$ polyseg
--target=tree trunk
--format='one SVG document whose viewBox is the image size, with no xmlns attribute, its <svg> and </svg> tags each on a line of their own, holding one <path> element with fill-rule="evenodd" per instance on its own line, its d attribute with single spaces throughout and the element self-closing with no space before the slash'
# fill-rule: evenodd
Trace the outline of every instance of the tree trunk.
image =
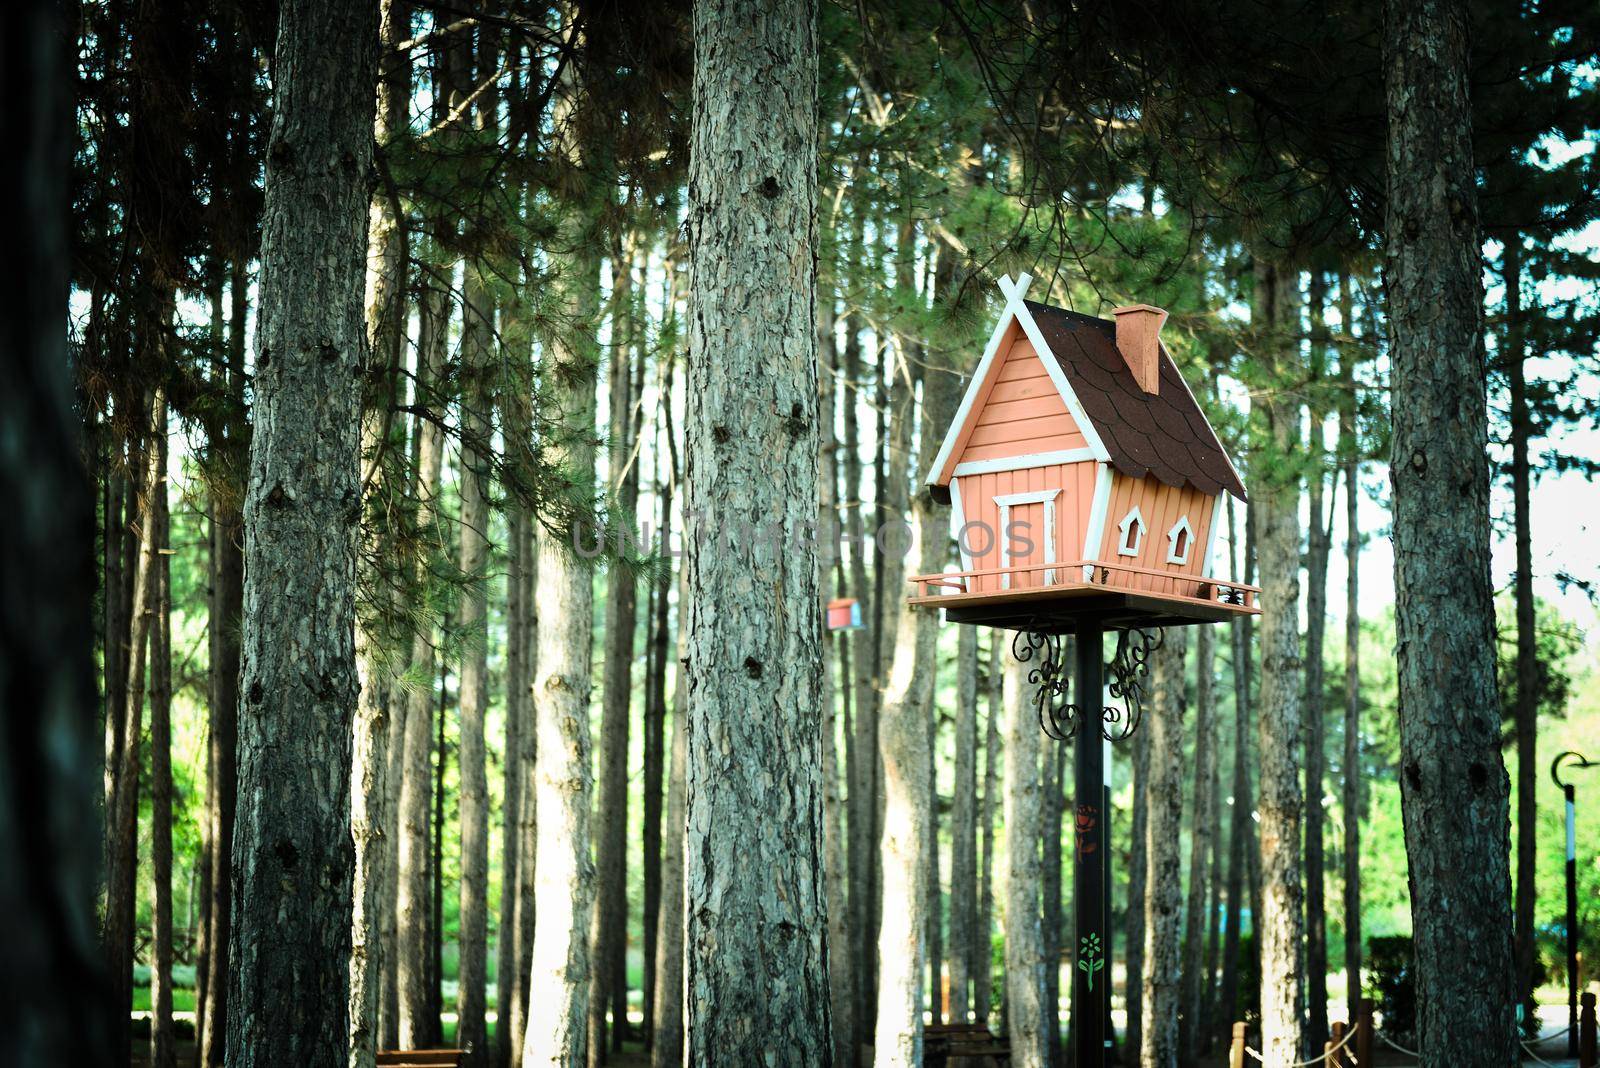
<svg viewBox="0 0 1600 1068">
<path fill-rule="evenodd" d="M 749 0 L 698 0 L 694 7 L 695 71 L 689 221 L 691 285 L 686 440 L 688 504 L 702 527 L 688 538 L 689 597 L 686 894 L 686 1065 L 757 1062 L 778 1049 L 795 1062 L 819 1064 L 831 1055 L 822 837 L 819 592 L 815 550 L 798 541 L 815 522 L 818 503 L 817 357 L 814 315 L 817 119 L 816 7 L 808 0 L 763 5 Z M 723 538 L 739 523 L 760 525 L 760 536 Z"/>
<path fill-rule="evenodd" d="M 266 176 L 251 472 L 245 503 L 245 586 L 239 787 L 245 802 L 235 837 L 234 874 L 238 914 L 232 930 L 228 1033 L 229 1063 L 244 1067 L 290 1063 L 329 1067 L 347 1064 L 352 852 L 349 836 L 350 741 L 359 690 L 354 647 L 356 552 L 360 486 L 359 407 L 365 336 L 361 313 L 377 49 L 377 6 L 326 7 L 295 0 L 282 7 L 275 60 L 276 98 Z"/>
<path fill-rule="evenodd" d="M 508 733 L 507 746 L 513 757 L 508 761 L 507 778 L 515 781 L 516 813 L 507 812 L 506 841 L 515 861 L 510 884 L 503 883 L 502 893 L 510 898 L 510 910 L 503 903 L 501 937 L 512 945 L 509 955 L 502 949 L 500 957 L 504 970 L 498 1007 L 497 1039 L 504 1048 L 508 1064 L 517 1065 L 523 1047 L 530 995 L 529 983 L 534 933 L 537 814 L 533 780 L 537 757 L 531 693 L 538 624 L 535 534 L 530 510 L 519 504 L 514 507 L 512 535 L 515 558 L 512 574 L 518 590 L 518 637 L 521 665 L 517 674 L 515 710 L 517 726 L 514 739 Z"/>
<path fill-rule="evenodd" d="M 1506 329 L 1504 358 L 1509 387 L 1515 558 L 1515 609 L 1517 637 L 1514 700 L 1517 747 L 1517 834 L 1515 914 L 1517 996 L 1530 1014 L 1535 1008 L 1534 993 L 1537 821 L 1537 721 L 1539 674 L 1531 537 L 1530 506 L 1531 480 L 1529 450 L 1532 427 L 1527 391 L 1521 281 L 1521 234 L 1509 235 L 1505 251 Z"/>
<path fill-rule="evenodd" d="M 1005 875 L 1005 968 L 1007 1029 L 1015 1068 L 1046 1068 L 1050 1062 L 1044 1010 L 1045 986 L 1040 904 L 1041 892 L 1040 846 L 1044 806 L 1040 776 L 1041 733 L 1034 701 L 1036 685 L 1028 681 L 1029 668 L 1005 651 L 1004 710 L 1006 752 L 1003 821 L 1006 833 L 1007 869 Z"/>
<path fill-rule="evenodd" d="M 663 841 L 662 868 L 663 895 L 657 949 L 655 1004 L 653 1010 L 655 1029 L 651 1044 L 652 1064 L 660 1068 L 678 1068 L 683 1064 L 684 920 L 684 870 L 686 763 L 687 678 L 681 666 L 687 647 L 687 631 L 680 627 L 676 645 L 681 670 L 677 672 L 673 705 L 670 766 L 666 790 L 665 836 Z M 680 582 L 680 594 L 686 589 Z M 680 606 L 687 603 L 680 597 Z"/>
<path fill-rule="evenodd" d="M 989 642 L 988 687 L 984 750 L 984 788 L 981 811 L 980 861 L 974 987 L 974 1015 L 976 1022 L 988 1025 L 992 1006 L 992 937 L 994 926 L 994 859 L 996 840 L 996 814 L 1000 810 L 1001 766 L 1003 760 L 1000 726 L 1003 706 L 1002 631 L 993 631 Z"/>
<path fill-rule="evenodd" d="M 1063 1056 L 1060 1004 L 1061 986 L 1060 968 L 1063 936 L 1062 818 L 1066 809 L 1065 774 L 1069 747 L 1048 739 L 1042 744 L 1041 777 L 1043 799 L 1041 935 L 1043 950 L 1045 992 L 1044 1017 L 1050 1065 L 1061 1068 Z"/>
<path fill-rule="evenodd" d="M 1310 1051 L 1322 1050 L 1328 1037 L 1326 908 L 1324 888 L 1324 810 L 1325 746 L 1323 654 L 1327 615 L 1327 576 L 1331 546 L 1331 519 L 1324 521 L 1326 446 L 1324 427 L 1325 415 L 1316 396 L 1308 405 L 1310 433 L 1309 456 L 1313 466 L 1308 477 L 1309 525 L 1305 558 L 1306 580 L 1305 693 L 1304 718 L 1305 778 L 1307 798 L 1305 840 L 1305 949 L 1306 999 L 1308 1014 L 1306 1041 Z M 1326 275 L 1313 271 L 1310 286 L 1311 380 L 1317 384 L 1325 374 L 1327 335 L 1325 317 L 1327 294 Z"/>
<path fill-rule="evenodd" d="M 1360 885 L 1360 824 L 1364 807 L 1362 797 L 1360 659 L 1359 563 L 1361 544 L 1358 509 L 1360 464 L 1352 356 L 1346 356 L 1342 365 L 1349 393 L 1345 408 L 1341 410 L 1340 447 L 1345 473 L 1346 518 L 1346 577 L 1343 777 L 1342 777 L 1345 963 L 1349 1021 L 1357 1021 L 1362 988 L 1362 958 L 1363 952 Z"/>
<path fill-rule="evenodd" d="M 153 428 L 157 424 L 156 412 L 165 412 L 165 402 L 159 390 L 144 415 L 145 439 L 136 451 L 141 467 L 133 488 L 135 505 L 129 518 L 131 528 L 136 531 L 137 557 L 130 563 L 133 583 L 125 618 L 128 638 L 126 666 L 123 671 L 124 691 L 118 710 L 121 718 L 113 748 L 106 754 L 113 785 L 106 818 L 107 851 L 105 916 L 103 932 L 114 1017 L 124 1031 L 123 1019 L 131 1009 L 136 912 L 137 824 L 148 645 L 151 619 L 155 613 L 157 544 L 153 508 L 154 495 L 164 484 Z M 119 1045 L 125 1052 L 130 1040 L 120 1031 Z"/>
<path fill-rule="evenodd" d="M 436 1023 L 430 1019 L 429 962 L 431 895 L 430 801 L 432 794 L 432 751 L 434 690 L 437 677 L 432 619 L 421 624 L 413 639 L 408 675 L 418 681 L 407 694 L 399 803 L 398 885 L 396 902 L 397 932 L 398 1041 L 402 1048 L 415 1049 L 427 1045 Z M 439 544 L 438 515 L 443 439 L 437 404 L 448 336 L 446 293 L 432 286 L 425 288 L 420 298 L 416 436 L 417 464 L 415 480 L 417 544 L 424 547 Z M 413 575 L 418 589 L 425 589 L 431 575 L 431 553 L 419 548 Z"/>
<path fill-rule="evenodd" d="M 1239 616 L 1229 624 L 1235 704 L 1228 867 L 1226 877 L 1227 908 L 1224 923 L 1221 981 L 1218 994 L 1217 1029 L 1226 1029 L 1240 1012 L 1239 997 L 1244 905 L 1248 888 L 1249 854 L 1254 833 L 1253 807 L 1249 766 L 1251 709 L 1249 679 L 1250 622 Z M 1243 560 L 1247 555 L 1239 537 L 1243 523 L 1238 522 L 1233 500 L 1227 502 L 1230 545 L 1235 546 L 1240 558 L 1232 568 L 1234 577 L 1244 582 Z M 1252 923 L 1258 927 L 1260 914 L 1252 911 Z"/>
<path fill-rule="evenodd" d="M 538 811 L 535 886 L 541 921 L 535 927 L 522 1064 L 528 1068 L 549 1065 L 580 1068 L 586 1064 L 590 976 L 589 934 L 594 900 L 595 869 L 590 847 L 591 764 L 590 699 L 592 684 L 593 605 L 592 570 L 569 542 L 556 535 L 538 538 L 538 566 L 541 609 L 533 692 L 537 759 L 533 798 Z M 593 335 L 555 338 L 548 346 L 543 375 L 559 430 L 546 444 L 547 454 L 575 490 L 587 497 L 593 487 L 598 351 Z M 562 261 L 559 293 L 565 314 L 578 324 L 599 320 L 599 261 L 595 250 L 578 237 L 587 228 L 587 210 L 575 202 L 563 205 L 563 233 L 576 251 Z M 578 72 L 569 64 L 559 85 L 554 127 L 563 132 L 559 149 L 571 162 L 582 163 L 578 131 L 587 125 Z"/>
<path fill-rule="evenodd" d="M 1146 899 L 1148 881 L 1149 849 L 1148 825 L 1150 806 L 1149 783 L 1151 758 L 1150 733 L 1146 728 L 1134 732 L 1132 743 L 1132 794 L 1125 953 L 1125 1003 L 1126 1007 L 1125 1058 L 1129 1064 L 1141 1063 L 1144 1036 L 1143 1031 L 1145 987 Z"/>
<path fill-rule="evenodd" d="M 489 506 L 493 392 L 492 370 L 497 329 L 494 297 L 489 288 L 500 265 L 491 264 L 473 220 L 466 220 L 464 229 L 469 252 L 465 262 L 462 311 L 461 440 L 459 566 L 467 584 L 461 594 L 458 623 L 462 649 L 459 701 L 459 773 L 460 861 L 458 949 L 457 1046 L 465 1050 L 464 1068 L 481 1068 L 490 1062 L 486 1017 L 488 948 L 489 808 L 485 722 L 489 700 L 488 631 Z M 461 32 L 451 105 L 459 113 L 475 95 L 473 110 L 476 138 L 497 139 L 498 93 L 494 90 L 499 58 L 496 33 L 480 27 L 475 51 L 469 35 Z"/>
<path fill-rule="evenodd" d="M 627 852 L 628 762 L 633 659 L 637 606 L 637 578 L 628 566 L 612 565 L 607 575 L 598 791 L 596 821 L 597 894 L 591 933 L 592 968 L 589 1001 L 589 1064 L 597 1068 L 608 1060 L 607 1013 L 614 1044 L 626 1031 L 624 958 L 627 927 Z M 608 488 L 615 498 L 614 523 L 620 529 L 633 533 L 638 491 L 637 466 L 632 459 L 636 428 L 632 393 L 631 340 L 632 261 L 619 242 L 613 256 L 612 332 L 609 377 L 609 409 L 611 425 L 607 468 Z"/>
<path fill-rule="evenodd" d="M 470 1051 L 463 1062 L 471 1068 L 487 1063 L 486 1020 L 489 808 L 485 727 L 489 688 L 487 599 L 489 458 L 491 390 L 487 380 L 494 328 L 494 310 L 481 260 L 474 257 L 467 260 L 463 302 L 459 567 L 466 582 L 461 594 L 458 623 L 462 649 L 459 697 L 459 744 L 458 748 L 461 873 L 459 888 L 457 1046 Z"/>
<path fill-rule="evenodd" d="M 390 768 L 391 710 L 397 702 L 392 676 L 389 618 L 380 606 L 369 617 L 357 618 L 356 653 L 361 686 L 352 754 L 351 834 L 355 846 L 350 1011 L 350 1068 L 371 1067 L 379 1043 L 380 994 L 384 963 L 383 916 L 390 912 L 388 890 Z M 386 485 L 397 468 L 389 439 L 406 319 L 404 241 L 390 194 L 381 187 L 369 204 L 365 323 L 368 346 L 367 388 L 361 420 L 361 446 L 364 465 L 361 582 L 373 591 L 376 606 L 388 604 L 378 566 L 392 551 L 392 540 L 385 537 Z M 380 74 L 374 142 L 382 146 L 404 130 L 410 98 L 409 54 L 394 47 L 409 36 L 409 6 L 394 0 L 381 0 L 380 31 L 385 48 Z"/>
<path fill-rule="evenodd" d="M 987 965 L 987 938 L 981 940 L 978 920 L 977 823 L 977 780 L 978 734 L 977 726 L 978 644 L 977 627 L 959 626 L 957 663 L 954 777 L 951 825 L 950 928 L 950 1022 L 963 1025 L 969 1021 L 970 983 Z"/>
<path fill-rule="evenodd" d="M 1180 931 L 1183 908 L 1181 843 L 1183 786 L 1183 721 L 1186 702 L 1185 669 L 1188 636 L 1186 628 L 1166 629 L 1160 649 L 1152 656 L 1150 712 L 1139 731 L 1148 735 L 1146 802 L 1147 875 L 1145 879 L 1140 1064 L 1143 1068 L 1176 1068 L 1181 1055 L 1179 1018 L 1182 996 L 1180 977 L 1183 949 Z"/>
<path fill-rule="evenodd" d="M 173 1068 L 175 1061 L 172 1004 L 173 933 L 172 928 L 172 881 L 173 779 L 171 761 L 172 646 L 170 557 L 168 553 L 171 542 L 166 470 L 168 454 L 166 409 L 163 397 L 153 415 L 156 483 L 149 489 L 155 548 L 153 590 L 155 616 L 149 640 L 151 780 L 151 869 L 153 888 L 151 931 L 151 995 L 152 1011 L 150 1055 L 152 1068 Z"/>
<path fill-rule="evenodd" d="M 92 619 L 95 504 L 80 453 L 80 415 L 73 409 L 68 340 L 60 319 L 68 285 L 71 102 L 59 6 L 31 0 L 11 7 L 0 43 L 0 66 L 15 89 L 0 124 L 10 161 L 7 166 L 7 201 L 20 220 L 6 258 L 5 281 L 11 305 L 4 322 L 5 358 L 0 365 L 0 490 L 12 513 L 0 528 L 0 737 L 0 777 L 8 797 L 0 812 L 0 909 L 11 932 L 0 989 L 8 1015 L 7 1053 L 19 1065 L 73 1064 L 91 1068 L 128 1064 L 114 1059 L 114 1034 L 128 1043 L 128 1004 L 113 1007 L 93 932 L 97 862 L 95 707 Z M 112 556 L 115 509 L 106 514 L 107 560 Z M 108 643 L 105 663 L 116 660 Z"/>
<path fill-rule="evenodd" d="M 1264 429 L 1277 467 L 1266 467 L 1256 481 L 1252 506 L 1258 522 L 1261 585 L 1260 803 L 1262 912 L 1258 929 L 1261 965 L 1262 1055 L 1266 1062 L 1287 1064 L 1303 1059 L 1304 1038 L 1301 1008 L 1304 928 L 1301 854 L 1300 709 L 1302 691 L 1298 620 L 1300 549 L 1298 477 L 1282 459 L 1294 455 L 1298 407 L 1287 393 L 1298 351 L 1298 275 L 1291 269 L 1258 261 L 1254 313 L 1275 357 L 1274 380 L 1279 386 L 1262 406 Z"/>
<path fill-rule="evenodd" d="M 1186 1065 L 1197 1062 L 1204 1039 L 1207 994 L 1206 979 L 1205 943 L 1208 932 L 1214 929 L 1214 912 L 1206 911 L 1213 880 L 1208 877 L 1208 865 L 1214 851 L 1213 831 L 1216 805 L 1216 762 L 1214 664 L 1214 630 L 1209 624 L 1196 627 L 1196 661 L 1194 779 L 1188 897 L 1186 906 L 1182 960 L 1181 1059 Z"/>
<path fill-rule="evenodd" d="M 849 875 L 844 800 L 841 795 L 838 760 L 839 737 L 831 647 L 837 645 L 843 655 L 847 650 L 848 633 L 824 635 L 822 754 L 825 887 L 828 919 L 830 1009 L 832 1016 L 832 1060 L 834 1068 L 854 1068 L 854 997 L 847 889 Z M 836 486 L 838 478 L 835 432 L 835 350 L 831 297 L 819 302 L 819 537 L 823 539 L 819 579 L 838 559 Z M 842 655 L 841 687 L 848 705 L 852 685 L 847 656 Z M 846 718 L 845 745 L 850 744 Z"/>
<path fill-rule="evenodd" d="M 923 970 L 927 964 L 934 889 L 927 878 L 937 862 L 931 859 L 931 754 L 927 716 L 935 685 L 939 614 L 914 608 L 897 596 L 898 633 L 878 727 L 884 764 L 886 801 L 882 829 L 883 899 L 893 905 L 885 909 L 878 948 L 879 980 L 873 1059 L 877 1068 L 920 1065 L 922 1056 Z M 943 566 L 948 514 L 926 495 L 918 495 L 912 531 L 913 549 L 919 573 L 936 572 Z M 933 433 L 945 425 L 946 405 L 926 402 L 922 425 Z M 949 392 L 941 383 L 950 376 L 939 374 L 926 380 L 927 391 Z"/>
<path fill-rule="evenodd" d="M 878 854 L 879 830 L 876 801 L 879 790 L 878 730 L 880 698 L 873 650 L 878 628 L 849 631 L 849 651 L 852 661 L 854 718 L 849 746 L 848 830 L 852 973 L 855 997 L 855 1047 L 870 1045 L 876 1016 L 877 933 L 875 923 L 873 874 Z M 860 323 L 854 315 L 847 315 L 844 351 L 844 376 L 846 383 L 843 453 L 847 539 L 851 545 L 849 575 L 852 595 L 859 600 L 863 620 L 874 620 L 876 603 L 866 564 L 869 552 L 864 511 L 863 468 L 860 459 L 860 393 L 863 383 Z M 852 252 L 860 254 L 859 217 L 853 224 Z"/>
<path fill-rule="evenodd" d="M 643 1036 L 647 1044 L 653 1042 L 657 977 L 656 949 L 660 939 L 662 879 L 662 795 L 666 758 L 666 680 L 668 675 L 670 570 L 664 567 L 658 571 L 651 593 L 649 632 L 649 670 L 647 674 L 644 738 L 643 860 Z M 673 507 L 673 485 L 669 475 L 657 474 L 657 486 L 660 508 L 658 525 L 660 544 L 670 545 Z M 671 404 L 670 375 L 669 369 L 660 376 L 662 405 Z M 656 454 L 661 457 L 659 436 Z"/>
<path fill-rule="evenodd" d="M 242 486 L 249 445 L 249 430 L 244 424 L 244 361 L 248 304 L 248 280 L 243 259 L 234 259 L 231 269 L 228 362 L 229 417 L 224 421 L 220 454 L 230 477 L 214 486 L 211 494 L 213 574 L 208 629 L 211 659 L 208 763 L 213 801 L 208 832 L 210 894 L 207 915 L 205 1001 L 198 1016 L 198 1063 L 201 1068 L 222 1068 L 226 1040 L 232 905 L 232 851 L 237 805 L 238 729 L 243 599 L 243 519 L 235 488 Z"/>
<path fill-rule="evenodd" d="M 1481 280 L 1468 73 L 1468 11 L 1460 0 L 1427 0 L 1414 4 L 1386 3 L 1384 34 L 1388 123 L 1385 281 L 1392 329 L 1392 445 L 1402 806 L 1411 884 L 1421 1062 L 1426 1068 L 1467 1063 L 1514 1064 L 1519 1055 L 1514 1009 L 1517 998 L 1509 909 L 1508 783 L 1499 741 L 1488 500 L 1489 484 Z"/>
</svg>

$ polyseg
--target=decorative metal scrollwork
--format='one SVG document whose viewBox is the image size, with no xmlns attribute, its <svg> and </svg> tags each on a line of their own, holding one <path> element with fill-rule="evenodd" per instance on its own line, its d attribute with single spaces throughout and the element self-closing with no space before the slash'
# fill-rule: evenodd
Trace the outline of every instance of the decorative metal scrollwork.
<svg viewBox="0 0 1600 1068">
<path fill-rule="evenodd" d="M 1072 674 L 1066 639 L 1061 635 L 1026 629 L 1014 633 L 1012 651 L 1019 663 L 1032 664 L 1027 679 L 1036 687 L 1035 700 L 1039 725 L 1046 735 L 1061 742 L 1073 739 L 1087 717 L 1081 705 L 1071 702 Z M 1104 705 L 1100 711 L 1100 734 L 1110 741 L 1121 741 L 1137 730 L 1141 717 L 1149 657 L 1161 645 L 1163 632 L 1121 631 L 1116 650 L 1109 667 L 1109 694 L 1126 706 Z"/>
<path fill-rule="evenodd" d="M 1146 679 L 1149 673 L 1149 658 L 1164 642 L 1164 631 L 1135 630 L 1120 631 L 1116 650 L 1109 667 L 1110 679 L 1108 690 L 1112 697 L 1121 701 L 1126 709 L 1126 718 L 1120 710 L 1107 707 L 1103 732 L 1109 740 L 1120 741 L 1132 735 L 1141 721 Z"/>
<path fill-rule="evenodd" d="M 1063 636 L 1029 630 L 1015 632 L 1012 652 L 1019 663 L 1038 663 L 1029 670 L 1028 681 L 1036 687 L 1035 700 L 1040 727 L 1048 737 L 1063 741 L 1071 739 L 1076 733 L 1082 718 L 1077 706 L 1070 703 L 1071 669 Z"/>
</svg>

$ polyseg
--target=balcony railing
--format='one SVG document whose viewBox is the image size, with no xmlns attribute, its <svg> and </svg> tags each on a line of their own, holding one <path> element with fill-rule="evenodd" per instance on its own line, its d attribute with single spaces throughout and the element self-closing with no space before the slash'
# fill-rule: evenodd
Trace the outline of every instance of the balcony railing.
<svg viewBox="0 0 1600 1068">
<path fill-rule="evenodd" d="M 944 596 L 994 597 L 1051 590 L 1098 589 L 1121 591 L 1173 600 L 1230 606 L 1249 614 L 1258 613 L 1259 587 L 1225 579 L 1191 575 L 1094 560 L 1074 560 L 913 576 L 909 581 L 920 591 L 920 599 Z M 974 591 L 975 579 L 997 579 L 992 588 Z M 1039 573 L 1041 581 L 1020 585 L 1015 579 Z"/>
</svg>

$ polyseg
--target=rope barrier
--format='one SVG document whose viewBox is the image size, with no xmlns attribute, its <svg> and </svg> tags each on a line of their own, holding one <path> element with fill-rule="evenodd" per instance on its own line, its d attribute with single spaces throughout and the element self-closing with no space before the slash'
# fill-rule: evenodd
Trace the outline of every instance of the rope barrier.
<svg viewBox="0 0 1600 1068">
<path fill-rule="evenodd" d="M 1351 1028 L 1346 1031 L 1345 1036 L 1338 1045 L 1326 1050 L 1319 1056 L 1310 1060 L 1290 1063 L 1283 1068 L 1307 1068 L 1320 1063 L 1341 1050 L 1353 1040 L 1358 1032 L 1356 1028 Z M 1244 1051 L 1258 1062 L 1265 1064 L 1263 1055 L 1250 1047 L 1246 1046 Z"/>
<path fill-rule="evenodd" d="M 1406 1048 L 1397 1044 L 1390 1039 L 1382 1032 L 1374 1029 L 1377 1036 L 1387 1045 L 1391 1048 L 1404 1055 L 1420 1059 L 1420 1053 Z"/>
</svg>

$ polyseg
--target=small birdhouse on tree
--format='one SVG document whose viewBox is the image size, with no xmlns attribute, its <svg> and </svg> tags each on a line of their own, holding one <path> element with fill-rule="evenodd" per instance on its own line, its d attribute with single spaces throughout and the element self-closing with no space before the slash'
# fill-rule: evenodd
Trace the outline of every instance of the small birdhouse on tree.
<svg viewBox="0 0 1600 1068">
<path fill-rule="evenodd" d="M 1116 309 L 1110 321 L 1026 300 L 1029 275 L 999 280 L 1007 302 L 926 480 L 930 491 L 951 504 L 959 531 L 960 571 L 915 577 L 913 604 L 943 607 L 952 621 L 1067 633 L 1084 621 L 1111 629 L 1210 622 L 1256 612 L 1256 588 L 1217 578 L 1214 553 L 1227 495 L 1246 500 L 1244 484 L 1159 336 L 1168 313 L 1143 303 Z"/>
<path fill-rule="evenodd" d="M 826 608 L 826 627 L 830 631 L 862 629 L 864 627 L 859 601 L 853 598 L 838 598 L 828 601 Z"/>
</svg>

